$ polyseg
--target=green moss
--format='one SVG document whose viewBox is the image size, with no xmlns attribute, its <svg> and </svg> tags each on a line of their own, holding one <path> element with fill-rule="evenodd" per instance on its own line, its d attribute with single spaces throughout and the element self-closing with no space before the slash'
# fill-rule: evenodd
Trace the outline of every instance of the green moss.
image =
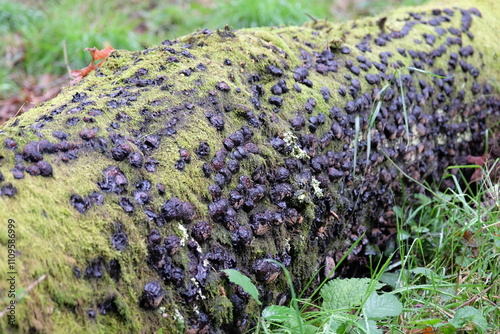
<svg viewBox="0 0 500 334">
<path fill-rule="evenodd" d="M 301 94 L 293 89 L 293 71 L 305 61 L 299 50 L 307 52 L 313 57 L 345 35 L 344 45 L 350 47 L 351 55 L 335 54 L 339 64 L 362 54 L 356 47 L 360 37 L 377 30 L 375 17 L 356 22 L 358 29 L 349 22 L 340 26 L 323 21 L 298 27 L 251 29 L 234 32 L 234 37 L 223 37 L 223 33 L 203 34 L 199 32 L 180 38 L 171 48 L 180 62 L 166 61 L 173 54 L 163 46 L 133 52 L 118 50 L 112 53 L 97 73 L 93 73 L 76 85 L 66 87 L 60 95 L 5 125 L 0 133 L 0 139 L 14 138 L 20 147 L 14 152 L 0 146 L 0 168 L 5 178 L 0 187 L 10 182 L 19 190 L 15 197 L 0 196 L 0 221 L 5 222 L 10 218 L 16 220 L 16 270 L 19 274 L 18 289 L 25 288 L 42 275 L 48 275 L 17 305 L 19 332 L 28 332 L 31 327 L 47 332 L 153 332 L 161 328 L 166 332 L 178 332 L 187 319 L 197 319 L 193 304 L 211 315 L 215 324 L 222 325 L 232 322 L 232 305 L 228 297 L 219 293 L 220 277 L 211 269 L 205 286 L 199 289 L 208 300 L 196 300 L 190 305 L 180 303 L 180 289 L 167 282 L 162 312 L 142 310 L 137 303 L 147 282 L 162 279 L 146 262 L 148 256 L 147 237 L 151 228 L 157 228 L 162 236 L 177 235 L 187 241 L 193 224 L 201 220 L 211 221 L 213 228 L 212 238 L 201 244 L 200 260 L 216 246 L 221 246 L 234 256 L 238 267 L 246 268 L 251 276 L 251 266 L 256 259 L 281 256 L 283 252 L 293 253 L 292 275 L 304 285 L 321 265 L 325 246 L 332 252 L 348 248 L 350 241 L 342 241 L 345 232 L 356 224 L 368 224 L 374 209 L 368 207 L 359 213 L 359 222 L 344 218 L 354 198 L 341 194 L 338 184 L 332 182 L 322 193 L 334 200 L 333 209 L 341 218 L 335 230 L 339 240 L 327 240 L 315 230 L 317 182 L 294 183 L 294 205 L 301 208 L 302 223 L 295 226 L 282 225 L 253 240 L 246 250 L 233 249 L 231 232 L 210 220 L 207 208 L 212 199 L 206 187 L 214 181 L 204 176 L 201 166 L 210 161 L 221 147 L 223 139 L 249 123 L 245 118 L 248 111 L 266 115 L 266 125 L 253 129 L 253 141 L 261 152 L 242 161 L 240 170 L 224 190 L 225 195 L 237 185 L 240 175 L 251 175 L 259 166 L 268 171 L 283 164 L 283 157 L 269 144 L 269 139 L 278 136 L 288 139 L 296 157 L 309 161 L 295 137 L 311 133 L 306 125 L 302 131 L 291 130 L 289 120 L 300 113 L 306 118 L 323 112 L 327 123 L 314 134 L 321 139 L 327 134 L 333 121 L 328 117 L 331 106 L 342 108 L 347 100 L 336 94 L 340 86 L 348 87 L 351 81 L 344 77 L 350 72 L 342 65 L 337 72 L 322 75 L 309 67 L 313 88 L 301 84 Z M 42 138 L 56 142 L 52 135 L 53 130 L 69 132 L 68 141 L 81 144 L 77 159 L 63 162 L 61 153 L 43 155 L 53 168 L 53 177 L 36 177 L 26 174 L 24 179 L 16 181 L 10 171 L 16 163 L 16 156 L 28 142 Z M 478 6 L 485 18 L 473 20 L 474 41 L 463 35 L 464 44 L 473 44 L 476 52 L 467 60 L 487 73 L 489 82 L 498 92 L 500 71 L 494 33 L 498 23 L 490 11 L 499 5 L 493 1 L 462 1 L 460 6 Z M 174 196 L 191 203 L 197 208 L 194 223 L 175 221 L 160 225 L 149 219 L 139 204 L 134 203 L 137 212 L 127 215 L 117 203 L 123 195 L 132 198 L 136 183 L 144 179 L 152 182 L 151 201 L 145 208 L 159 215 L 163 202 Z M 112 159 L 110 134 L 120 135 L 132 143 L 133 150 L 140 151 L 141 140 L 150 135 L 162 135 L 159 148 L 144 153 L 144 157 L 159 161 L 156 174 L 132 167 L 127 161 L 119 162 Z M 103 169 L 117 165 L 128 178 L 127 190 L 122 195 L 107 193 L 102 206 L 95 205 L 81 215 L 70 205 L 70 196 L 77 194 L 84 197 L 99 189 L 97 183 L 104 180 Z M 378 52 L 393 51 L 391 62 L 401 61 L 409 67 L 412 59 L 399 55 L 394 46 L 410 49 L 416 48 L 413 40 L 433 31 L 430 26 L 421 25 L 407 37 L 385 47 L 372 46 L 372 53 L 363 54 L 369 61 L 379 61 Z M 284 104 L 277 113 L 267 101 L 277 80 L 267 69 L 269 65 L 283 67 L 290 92 L 284 95 Z M 100 153 L 78 136 L 81 129 L 99 127 L 97 135 L 108 140 L 108 151 Z M 185 285 L 190 282 L 189 272 L 190 250 L 184 245 L 172 260 L 186 272 Z M 454 78 L 466 92 L 464 103 L 472 103 L 475 98 L 470 91 L 472 81 L 468 75 L 457 71 Z M 84 278 L 87 266 L 96 258 L 102 258 L 104 276 L 100 279 Z M 114 248 L 110 240 L 119 227 L 128 236 L 128 246 L 121 252 Z M 345 144 L 354 147 L 353 139 L 333 140 L 324 150 L 317 147 L 314 154 L 324 154 L 326 150 L 342 151 Z M 115 296 L 116 313 L 104 316 L 99 314 L 98 306 L 111 295 Z M 175 170 L 180 148 L 188 149 L 192 158 L 183 171 Z M 118 260 L 123 271 L 117 283 L 105 268 L 110 260 Z M 259 110 L 250 101 L 253 84 L 261 84 L 264 90 Z M 218 131 L 209 123 L 208 114 L 219 113 L 225 122 L 224 130 Z M 394 30 L 402 29 L 400 10 L 386 20 L 386 26 Z M 145 87 L 131 83 L 140 68 L 148 71 L 138 79 L 164 81 L 157 85 L 145 82 Z M 211 149 L 210 157 L 200 158 L 194 153 L 201 141 L 206 141 Z M 281 276 L 275 283 L 261 286 L 276 293 L 288 290 Z M 251 213 L 275 207 L 267 196 Z M 310 97 L 316 99 L 316 107 L 309 115 L 303 107 Z M 170 135 L 164 134 L 167 124 L 175 119 L 177 133 Z M 0 253 L 6 254 L 7 236 L 0 232 Z M 93 117 L 94 123 L 82 121 L 95 108 L 104 113 Z M 469 118 L 459 115 L 449 120 L 450 124 L 468 123 Z M 249 215 L 239 210 L 239 224 L 249 226 Z M 332 98 L 327 102 L 318 91 L 323 86 L 330 90 Z M 435 60 L 435 68 L 447 68 L 447 56 Z M 87 93 L 86 103 L 72 101 L 76 93 Z M 226 82 L 231 89 L 228 93 L 217 90 L 216 84 Z M 345 187 L 360 185 L 364 178 L 362 173 Z M 414 73 L 415 78 L 433 84 L 432 77 Z M 166 195 L 160 195 L 155 189 L 157 182 L 165 185 Z M 472 140 L 470 130 L 457 136 L 462 141 Z M 69 117 L 80 117 L 80 122 L 73 126 L 66 124 Z M 248 83 L 252 74 L 261 75 L 260 83 Z M 86 312 L 93 308 L 98 315 L 96 319 L 89 319 Z M 362 91 L 371 92 L 371 87 L 360 78 Z M 445 144 L 451 138 L 435 138 L 434 144 Z M 417 48 L 428 53 L 432 48 L 424 43 Z M 119 90 L 136 97 L 135 101 L 127 99 Z M 396 147 L 402 140 L 380 144 Z M 82 278 L 75 277 L 74 268 L 81 270 Z M 42 116 L 53 117 L 51 121 L 38 121 Z M 0 289 L 4 291 L 8 284 L 1 279 Z M 248 307 L 249 312 L 259 313 L 258 307 Z M 226 58 L 233 60 L 231 66 L 222 64 Z M 194 58 L 183 56 L 181 51 L 189 51 Z M 447 52 L 458 52 L 459 47 L 454 45 Z M 456 14 L 452 23 L 456 25 L 460 18 Z M 38 129 L 30 126 L 38 123 L 44 125 Z M 119 125 L 117 129 L 111 128 L 111 121 Z M 426 113 L 435 112 L 427 104 Z M 180 72 L 191 70 L 189 77 Z M 437 46 L 446 37 L 438 37 Z M 335 224 L 328 221 L 326 230 Z M 110 106 L 111 101 L 116 101 L 116 108 Z M 22 161 L 27 167 L 34 163 Z"/>
<path fill-rule="evenodd" d="M 218 296 L 214 298 L 212 305 L 208 309 L 209 314 L 215 319 L 216 319 L 215 324 L 219 327 L 222 325 L 231 323 L 233 318 L 233 305 L 229 299 L 225 296 Z"/>
</svg>

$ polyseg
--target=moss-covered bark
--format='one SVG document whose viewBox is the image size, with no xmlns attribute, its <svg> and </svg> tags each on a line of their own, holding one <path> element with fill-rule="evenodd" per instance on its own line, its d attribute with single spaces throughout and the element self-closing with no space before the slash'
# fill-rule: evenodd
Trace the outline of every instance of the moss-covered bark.
<svg viewBox="0 0 500 334">
<path fill-rule="evenodd" d="M 225 279 L 219 271 L 225 268 L 237 268 L 257 282 L 265 303 L 286 302 L 288 287 L 278 269 L 261 260 L 273 257 L 289 267 L 298 290 L 320 270 L 316 284 L 325 273 L 321 266 L 334 264 L 365 230 L 369 230 L 337 275 L 355 274 L 355 268 L 362 267 L 366 253 L 383 251 L 394 230 L 393 204 L 400 197 L 401 179 L 391 160 L 415 179 L 432 182 L 440 179 L 444 169 L 465 155 L 482 155 L 486 128 L 499 123 L 499 66 L 497 41 L 499 4 L 492 1 L 456 1 L 392 13 L 384 18 L 372 18 L 341 24 L 319 21 L 297 27 L 202 31 L 141 51 L 115 51 L 98 70 L 74 86 L 67 86 L 58 97 L 9 122 L 2 130 L 0 151 L 1 295 L 10 288 L 8 272 L 15 271 L 16 298 L 43 274 L 47 277 L 16 303 L 14 326 L 1 319 L 2 332 L 91 332 L 114 333 L 137 332 L 152 333 L 163 327 L 163 332 L 237 332 L 248 328 L 259 309 L 248 297 Z M 14 226 L 16 255 L 12 270 L 6 269 L 9 218 Z M 387 84 L 382 106 L 372 128 L 369 124 L 380 91 Z M 448 77 L 439 78 L 403 69 L 398 80 L 395 69 L 411 66 Z M 371 154 L 367 158 L 366 135 L 371 131 Z M 411 191 L 420 191 L 417 186 L 405 181 Z M 400 80 L 405 92 L 402 99 L 399 89 Z M 403 97 L 408 114 L 403 113 Z"/>
</svg>

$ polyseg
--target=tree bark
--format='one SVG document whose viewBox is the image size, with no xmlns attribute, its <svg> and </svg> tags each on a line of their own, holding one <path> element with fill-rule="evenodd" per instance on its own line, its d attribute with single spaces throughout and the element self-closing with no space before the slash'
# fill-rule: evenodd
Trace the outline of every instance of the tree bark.
<svg viewBox="0 0 500 334">
<path fill-rule="evenodd" d="M 419 182 L 438 183 L 446 168 L 468 155 L 479 156 L 485 152 L 486 132 L 499 129 L 499 50 L 495 34 L 500 28 L 496 15 L 500 10 L 496 1 L 477 1 L 472 9 L 468 0 L 395 11 L 387 16 L 337 24 L 320 20 L 297 27 L 202 31 L 140 51 L 114 51 L 99 68 L 75 85 L 66 87 L 59 96 L 8 122 L 1 132 L 0 163 L 0 219 L 2 226 L 0 252 L 10 267 L 1 271 L 0 289 L 7 292 L 14 285 L 15 315 L 14 326 L 2 319 L 2 332 L 126 332 L 203 333 L 242 332 L 250 327 L 261 308 L 220 273 L 221 269 L 236 268 L 257 283 L 263 303 L 288 303 L 290 290 L 279 268 L 262 260 L 275 258 L 290 270 L 296 290 L 301 290 L 312 277 L 316 277 L 306 291 L 312 291 L 325 276 L 359 276 L 365 274 L 366 257 L 394 250 L 395 215 L 391 207 L 400 201 L 403 193 L 422 192 L 421 186 L 401 175 L 398 168 Z M 329 272 L 358 238 L 363 238 L 335 272 Z M 37 282 L 21 301 L 19 291 Z M 441 75 L 422 74 L 418 69 Z"/>
</svg>

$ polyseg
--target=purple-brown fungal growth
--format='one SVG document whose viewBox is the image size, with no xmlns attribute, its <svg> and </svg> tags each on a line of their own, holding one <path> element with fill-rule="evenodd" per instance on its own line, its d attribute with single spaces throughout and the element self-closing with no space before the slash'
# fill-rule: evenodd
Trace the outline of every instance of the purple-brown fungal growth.
<svg viewBox="0 0 500 334">
<path fill-rule="evenodd" d="M 498 22 L 485 2 L 472 9 L 425 7 L 417 12 L 393 14 L 378 25 L 376 17 L 360 20 L 346 30 L 326 21 L 310 22 L 301 27 L 241 30 L 203 30 L 138 52 L 114 51 L 101 68 L 44 105 L 35 108 L 3 128 L 0 149 L 0 205 L 10 211 L 0 210 L 1 221 L 11 215 L 33 233 L 19 238 L 20 258 L 24 282 L 32 281 L 43 269 L 54 275 L 41 286 L 31 304 L 36 312 L 58 309 L 71 324 L 91 332 L 94 323 L 111 324 L 120 332 L 177 330 L 174 317 L 161 314 L 181 314 L 181 323 L 194 332 L 243 332 L 253 326 L 251 300 L 217 272 L 229 268 L 238 269 L 252 279 L 270 304 L 283 299 L 284 274 L 266 258 L 281 261 L 290 271 L 300 291 L 321 266 L 343 256 L 351 242 L 368 230 L 361 244 L 339 269 L 339 276 L 360 275 L 368 254 L 377 248 L 382 253 L 391 239 L 396 221 L 392 208 L 401 198 L 401 181 L 409 191 L 420 192 L 419 186 L 401 177 L 387 157 L 419 182 L 438 183 L 445 169 L 464 156 L 480 156 L 495 143 L 484 143 L 485 131 L 500 118 L 499 71 L 492 57 L 498 46 L 487 42 Z M 26 332 L 40 324 L 46 332 L 66 325 L 48 316 L 18 325 Z M 371 115 L 378 103 L 379 111 L 372 123 Z M 19 303 L 22 313 L 34 311 Z M 417 70 L 432 72 L 441 77 L 429 76 Z"/>
</svg>

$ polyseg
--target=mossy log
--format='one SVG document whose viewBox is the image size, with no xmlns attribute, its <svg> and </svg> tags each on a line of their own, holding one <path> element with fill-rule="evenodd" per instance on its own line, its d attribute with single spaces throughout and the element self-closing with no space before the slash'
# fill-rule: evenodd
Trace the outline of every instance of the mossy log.
<svg viewBox="0 0 500 334">
<path fill-rule="evenodd" d="M 438 182 L 446 168 L 465 156 L 484 154 L 486 129 L 498 126 L 500 65 L 498 41 L 500 4 L 492 1 L 452 1 L 396 11 L 386 16 L 338 24 L 320 20 L 297 27 L 202 31 L 140 51 L 115 50 L 97 70 L 75 85 L 66 87 L 59 96 L 6 123 L 1 132 L 0 163 L 0 241 L 2 308 L 15 299 L 15 312 L 3 313 L 0 332 L 77 333 L 152 333 L 162 328 L 164 333 L 184 332 L 195 333 L 241 332 L 251 327 L 260 307 L 219 272 L 226 268 L 236 268 L 257 283 L 263 303 L 288 303 L 289 289 L 279 268 L 262 260 L 275 258 L 287 267 L 300 291 L 313 276 L 312 290 L 327 275 L 360 275 L 367 255 L 390 250 L 395 223 L 392 207 L 401 197 L 402 184 L 410 193 L 423 190 L 398 172 L 398 167 L 414 179 L 431 184 Z M 364 238 L 334 274 L 329 271 L 359 237 Z M 382 101 L 380 111 L 370 124 L 377 102 Z M 417 69 L 433 72 L 442 77 L 420 73 Z M 367 148 L 368 131 L 370 135 L 370 155 Z"/>
</svg>

